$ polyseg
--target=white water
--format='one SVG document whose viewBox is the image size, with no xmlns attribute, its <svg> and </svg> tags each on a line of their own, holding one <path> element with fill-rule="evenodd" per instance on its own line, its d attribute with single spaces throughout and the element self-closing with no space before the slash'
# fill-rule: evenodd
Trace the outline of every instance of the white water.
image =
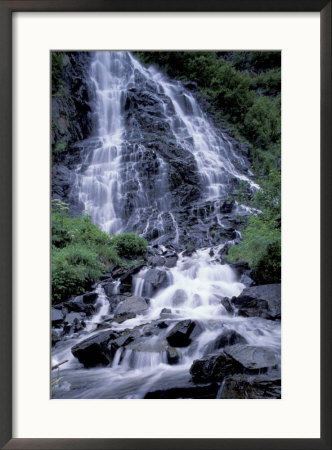
<svg viewBox="0 0 332 450">
<path fill-rule="evenodd" d="M 147 269 L 143 269 L 134 277 L 132 294 L 150 297 L 150 307 L 146 313 L 119 324 L 112 324 L 112 329 L 119 330 L 131 329 L 161 319 L 169 324 L 157 336 L 148 336 L 143 341 L 118 350 L 110 366 L 105 368 L 84 369 L 71 353 L 71 347 L 97 332 L 96 328 L 109 314 L 109 303 L 101 285 L 97 286 L 99 310 L 88 322 L 85 331 L 78 335 L 69 336 L 57 344 L 53 351 L 53 363 L 68 359 L 69 363 L 61 369 L 63 380 L 52 390 L 55 398 L 143 398 L 146 393 L 157 389 L 166 382 L 179 386 L 190 378 L 189 371 L 192 361 L 210 352 L 215 339 L 225 328 L 239 332 L 252 345 L 262 345 L 270 347 L 280 352 L 280 323 L 258 318 L 246 318 L 230 315 L 221 304 L 220 299 L 239 295 L 244 287 L 231 267 L 216 261 L 209 248 L 200 249 L 190 257 L 180 255 L 177 265 L 173 269 L 162 268 L 166 273 L 166 284 L 155 292 L 145 280 Z M 228 186 L 234 178 L 246 181 L 255 189 L 256 185 L 233 164 L 234 159 L 241 168 L 241 159 L 235 152 L 232 144 L 226 136 L 218 135 L 190 92 L 185 91 L 180 83 L 169 80 L 152 68 L 147 70 L 127 52 L 95 52 L 91 67 L 91 76 L 96 88 L 97 143 L 90 152 L 86 151 L 84 163 L 78 168 L 76 188 L 85 209 L 100 228 L 111 233 L 126 231 L 137 222 L 141 222 L 143 236 L 152 228 L 157 228 L 161 238 L 171 222 L 173 229 L 172 243 L 178 243 L 180 238 L 176 215 L 170 209 L 170 199 L 167 177 L 167 165 L 159 156 L 159 177 L 152 193 L 148 195 L 140 177 L 137 164 L 140 152 L 150 151 L 137 142 L 130 147 L 130 130 L 125 129 L 123 114 L 124 103 L 128 90 L 135 86 L 137 77 L 153 83 L 163 102 L 163 113 L 170 126 L 178 145 L 192 153 L 196 161 L 204 190 L 204 201 L 224 199 L 228 191 Z M 196 320 L 202 328 L 202 332 L 187 348 L 178 348 L 179 362 L 175 365 L 167 364 L 166 335 L 177 322 L 185 319 Z M 124 209 L 128 186 L 132 182 L 135 187 L 135 208 L 130 216 L 126 216 Z M 240 205 L 237 210 L 252 213 L 245 205 Z M 114 294 L 119 293 L 119 281 L 114 287 Z M 171 313 L 160 314 L 163 308 L 171 309 Z M 221 216 L 217 214 L 218 223 L 222 227 Z M 225 243 L 214 249 L 215 255 Z"/>
<path fill-rule="evenodd" d="M 80 338 L 69 338 L 53 351 L 53 364 L 67 358 L 69 362 L 62 371 L 62 376 L 65 383 L 60 383 L 53 391 L 53 395 L 58 398 L 142 398 L 147 392 L 156 390 L 165 383 L 178 382 L 178 387 L 189 379 L 189 370 L 193 360 L 213 351 L 213 342 L 222 331 L 228 329 L 235 330 L 244 337 L 250 345 L 267 346 L 280 353 L 280 323 L 259 318 L 236 317 L 226 312 L 219 299 L 227 296 L 239 295 L 244 287 L 238 280 L 233 270 L 227 265 L 221 265 L 209 255 L 209 249 L 201 249 L 191 257 L 181 256 L 175 268 L 162 270 L 167 271 L 170 285 L 157 291 L 152 297 L 150 307 L 146 314 L 138 316 L 121 324 L 113 324 L 112 330 L 120 330 L 131 329 L 161 318 L 170 324 L 157 336 L 151 336 L 132 348 L 118 350 L 110 367 L 104 368 L 84 369 L 71 354 L 71 347 L 88 336 L 84 333 Z M 178 349 L 180 360 L 177 365 L 168 365 L 165 347 L 165 336 L 177 322 L 186 319 L 197 320 L 204 331 L 187 347 Z M 101 321 L 101 316 L 107 314 L 105 295 L 99 286 L 100 296 L 98 300 L 103 306 L 90 322 L 93 331 L 97 322 Z M 134 283 L 135 294 L 143 293 L 145 268 L 136 277 Z M 171 309 L 172 313 L 164 317 L 159 314 L 164 307 Z"/>
<path fill-rule="evenodd" d="M 232 161 L 236 161 L 238 167 L 244 167 L 244 160 L 234 152 L 232 143 L 222 134 L 218 134 L 189 91 L 185 91 L 180 83 L 171 81 L 153 68 L 147 69 L 128 52 L 94 52 L 90 73 L 96 92 L 96 136 L 93 147 L 88 141 L 86 154 L 83 162 L 78 168 L 75 188 L 86 212 L 92 217 L 93 222 L 106 232 L 119 233 L 128 230 L 129 226 L 141 228 L 144 222 L 144 235 L 155 226 L 161 236 L 165 233 L 164 214 L 169 212 L 171 205 L 171 199 L 168 187 L 167 165 L 161 157 L 156 156 L 159 167 L 159 175 L 155 186 L 147 192 L 146 186 L 143 186 L 138 167 L 141 153 L 152 151 L 139 142 L 133 144 L 130 139 L 133 132 L 138 130 L 126 130 L 124 122 L 124 106 L 128 92 L 139 82 L 153 83 L 153 94 L 162 106 L 164 120 L 168 122 L 178 145 L 194 155 L 204 190 L 205 200 L 225 199 L 233 178 L 245 181 L 254 189 L 259 188 L 256 184 L 234 166 Z M 176 219 L 172 213 L 174 244 L 179 242 L 179 232 Z M 123 208 L 129 195 L 134 203 L 134 210 L 129 213 Z"/>
</svg>

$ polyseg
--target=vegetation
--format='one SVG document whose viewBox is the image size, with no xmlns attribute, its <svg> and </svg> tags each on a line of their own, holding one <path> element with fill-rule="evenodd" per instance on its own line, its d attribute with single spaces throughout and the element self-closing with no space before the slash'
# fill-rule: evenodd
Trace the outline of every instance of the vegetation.
<svg viewBox="0 0 332 450">
<path fill-rule="evenodd" d="M 101 231 L 98 227 L 92 224 L 90 216 L 86 215 L 77 217 L 69 216 L 66 204 L 58 200 L 53 200 L 52 205 L 52 301 L 56 303 L 66 300 L 71 296 L 81 294 L 100 278 L 102 274 L 110 270 L 115 265 L 126 266 L 129 260 L 145 254 L 147 247 L 147 241 L 133 233 L 113 236 Z"/>
<path fill-rule="evenodd" d="M 250 218 L 243 232 L 243 241 L 239 245 L 232 247 L 228 255 L 229 261 L 247 260 L 254 272 L 258 282 L 275 282 L 280 280 L 281 228 L 280 203 L 281 157 L 280 145 L 281 141 L 281 98 L 280 94 L 281 82 L 281 63 L 280 52 L 266 52 L 262 51 L 246 52 L 176 52 L 137 52 L 137 56 L 147 65 L 155 64 L 168 75 L 184 81 L 193 81 L 197 83 L 198 92 L 208 100 L 209 111 L 215 115 L 221 124 L 226 125 L 230 133 L 239 140 L 247 143 L 251 151 L 253 167 L 261 188 L 255 195 L 248 194 L 248 189 L 242 183 L 239 188 L 238 200 L 256 208 L 262 212 Z"/>
</svg>

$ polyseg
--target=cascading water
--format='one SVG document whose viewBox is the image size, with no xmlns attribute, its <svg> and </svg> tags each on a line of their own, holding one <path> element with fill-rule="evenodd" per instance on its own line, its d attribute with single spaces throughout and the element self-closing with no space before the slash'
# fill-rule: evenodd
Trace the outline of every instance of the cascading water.
<svg viewBox="0 0 332 450">
<path fill-rule="evenodd" d="M 211 224 L 227 231 L 229 216 L 215 209 L 227 198 L 239 181 L 244 181 L 253 189 L 259 188 L 250 178 L 250 172 L 244 158 L 235 151 L 229 138 L 216 130 L 193 96 L 181 83 L 170 80 L 153 68 L 145 69 L 129 52 L 95 52 L 92 59 L 90 73 L 96 92 L 95 110 L 96 133 L 82 148 L 83 161 L 78 168 L 75 187 L 84 208 L 92 217 L 93 222 L 106 232 L 113 233 L 136 231 L 158 246 L 165 255 L 169 246 L 181 251 L 176 265 L 158 267 L 155 273 L 162 281 L 157 287 L 151 277 L 151 268 L 146 266 L 133 276 L 131 296 L 149 298 L 149 308 L 122 321 L 115 321 L 116 309 L 109 306 L 120 297 L 120 281 L 113 282 L 111 292 L 106 293 L 101 282 L 96 288 L 98 311 L 89 319 L 80 335 L 70 334 L 55 346 L 52 353 L 54 364 L 68 358 L 69 362 L 62 372 L 63 380 L 53 390 L 53 398 L 140 398 L 166 384 L 174 386 L 190 379 L 189 370 L 193 362 L 214 350 L 214 343 L 222 331 L 233 330 L 241 335 L 249 345 L 269 347 L 280 354 L 280 323 L 256 317 L 240 317 L 229 312 L 221 302 L 222 298 L 238 296 L 245 286 L 230 265 L 220 263 L 218 256 L 225 245 L 234 243 L 241 236 L 237 231 L 217 245 L 199 248 L 189 256 L 184 250 L 184 243 L 189 227 L 181 222 L 184 208 L 197 216 L 196 225 L 204 236 L 210 232 Z M 127 341 L 111 350 L 112 358 L 107 367 L 84 368 L 72 354 L 71 349 L 81 342 L 100 333 L 100 329 L 113 331 Z M 181 166 L 181 158 L 187 158 L 188 170 L 196 170 L 200 193 L 190 205 L 179 205 L 178 197 L 182 196 L 182 185 L 174 183 L 174 170 Z M 196 322 L 199 333 L 188 345 L 173 348 L 167 340 L 170 330 L 178 323 L 187 320 Z M 211 201 L 212 220 L 204 222 L 198 214 L 202 204 L 204 208 Z M 235 212 L 239 214 L 253 212 L 240 205 Z M 219 386 L 215 395 L 219 398 L 223 388 Z M 143 103 L 144 111 L 139 109 Z"/>
</svg>

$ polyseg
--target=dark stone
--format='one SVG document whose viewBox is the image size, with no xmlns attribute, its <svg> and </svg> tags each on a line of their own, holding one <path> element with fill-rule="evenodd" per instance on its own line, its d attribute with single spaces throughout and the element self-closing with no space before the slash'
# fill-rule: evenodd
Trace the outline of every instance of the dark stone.
<svg viewBox="0 0 332 450">
<path fill-rule="evenodd" d="M 180 359 L 180 355 L 178 351 L 178 350 L 173 347 L 171 347 L 167 346 L 167 360 L 168 364 L 173 365 L 178 363 Z"/>
<path fill-rule="evenodd" d="M 221 303 L 224 307 L 228 313 L 232 314 L 234 313 L 234 309 L 231 304 L 229 298 L 226 297 L 220 300 Z"/>
<path fill-rule="evenodd" d="M 203 331 L 201 327 L 198 322 L 193 321 L 189 320 L 185 320 L 176 324 L 167 335 L 166 339 L 171 346 L 176 347 L 185 347 L 189 346 L 192 341 L 192 339 L 196 337 Z"/>
<path fill-rule="evenodd" d="M 89 303 L 85 303 L 83 300 L 83 295 L 80 295 L 66 302 L 64 302 L 63 306 L 70 312 L 80 312 L 84 313 L 88 316 L 91 316 L 95 311 L 95 306 Z"/>
<path fill-rule="evenodd" d="M 215 399 L 217 395 L 219 388 L 219 384 L 215 383 L 203 384 L 197 385 L 192 382 L 188 381 L 179 386 L 167 387 L 148 392 L 144 397 L 146 399 Z"/>
<path fill-rule="evenodd" d="M 101 365 L 105 366 L 109 364 L 112 360 L 112 355 L 109 350 L 107 346 L 108 342 L 117 338 L 118 334 L 112 331 L 103 331 L 98 334 L 91 337 L 73 346 L 71 350 L 73 355 L 87 368 L 96 366 Z"/>
<path fill-rule="evenodd" d="M 84 304 L 94 304 L 98 298 L 98 293 L 94 292 L 89 292 L 91 293 L 87 293 L 82 296 L 82 300 Z"/>
<path fill-rule="evenodd" d="M 252 376 L 240 374 L 225 379 L 221 394 L 221 399 L 281 399 L 281 381 L 280 374 L 273 372 L 265 374 Z"/>
<path fill-rule="evenodd" d="M 202 358 L 198 360 L 194 360 L 192 365 L 190 369 L 190 373 L 192 376 L 194 381 L 198 382 L 217 381 L 222 381 L 225 376 L 236 373 L 241 373 L 241 367 L 233 364 L 234 362 L 232 358 L 222 352 L 223 353 L 211 354 L 207 355 Z"/>
<path fill-rule="evenodd" d="M 235 205 L 235 201 L 233 200 L 227 200 L 221 205 L 220 210 L 221 213 L 228 214 L 232 212 Z"/>
<path fill-rule="evenodd" d="M 235 374 L 258 374 L 275 367 L 278 363 L 277 354 L 272 350 L 266 347 L 262 347 L 238 344 L 231 346 L 225 347 L 223 352 L 206 355 L 202 358 L 194 361 L 190 369 L 190 373 L 195 381 L 221 381 L 227 376 Z"/>
<path fill-rule="evenodd" d="M 263 285 L 255 286 L 244 289 L 240 296 L 232 298 L 231 302 L 234 307 L 237 308 L 239 316 L 248 317 L 260 317 L 272 320 L 276 320 L 281 318 L 281 284 L 270 284 L 268 285 Z"/>
<path fill-rule="evenodd" d="M 167 313 L 165 314 L 171 314 L 172 312 L 173 311 L 169 308 L 164 308 L 161 310 L 161 314 Z"/>
<path fill-rule="evenodd" d="M 237 344 L 247 344 L 247 342 L 245 338 L 234 330 L 225 330 L 218 336 L 214 342 L 214 349 L 220 349 L 229 346 Z"/>
<path fill-rule="evenodd" d="M 183 84 L 185 88 L 192 91 L 196 91 L 198 87 L 196 82 L 192 81 L 186 81 L 188 82 L 184 82 Z"/>
</svg>

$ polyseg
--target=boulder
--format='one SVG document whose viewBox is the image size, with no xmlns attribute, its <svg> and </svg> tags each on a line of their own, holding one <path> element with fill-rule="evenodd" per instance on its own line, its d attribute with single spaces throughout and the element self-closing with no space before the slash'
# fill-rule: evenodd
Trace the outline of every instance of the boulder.
<svg viewBox="0 0 332 450">
<path fill-rule="evenodd" d="M 64 322 L 70 323 L 70 324 L 74 322 L 74 320 L 82 321 L 83 315 L 84 314 L 80 313 L 71 312 L 66 315 L 64 320 L 66 321 Z"/>
<path fill-rule="evenodd" d="M 263 372 L 278 365 L 278 357 L 276 352 L 268 347 L 237 344 L 238 345 L 229 346 L 224 349 L 225 354 L 233 359 L 235 363 L 234 365 L 238 365 L 242 367 L 242 372 L 253 373 Z"/>
<path fill-rule="evenodd" d="M 91 316 L 95 311 L 95 307 L 92 303 L 92 298 L 94 298 L 94 296 L 90 296 L 85 297 L 86 294 L 84 296 L 82 295 L 75 297 L 75 298 L 68 301 L 63 304 L 66 309 L 70 312 L 82 312 L 86 314 L 87 316 Z M 96 293 L 97 297 L 96 296 L 95 300 L 99 297 Z"/>
<path fill-rule="evenodd" d="M 189 380 L 187 381 L 183 381 L 175 386 L 173 383 L 168 386 L 162 386 L 158 389 L 152 390 L 145 394 L 144 398 L 147 399 L 216 399 L 219 388 L 219 384 L 215 382 L 206 384 L 200 384 L 198 385 Z"/>
<path fill-rule="evenodd" d="M 167 351 L 166 349 L 167 355 L 167 360 L 168 364 L 173 365 L 178 363 L 180 359 L 180 354 L 178 350 L 173 347 L 167 346 Z"/>
<path fill-rule="evenodd" d="M 248 317 L 260 317 L 272 320 L 280 320 L 281 316 L 281 284 L 270 284 L 266 285 L 262 285 L 249 287 L 243 290 L 239 297 L 233 297 L 231 301 L 232 305 L 237 309 L 239 316 Z"/>
<path fill-rule="evenodd" d="M 245 338 L 234 330 L 225 330 L 215 339 L 214 344 L 214 349 L 220 349 L 229 346 L 237 344 L 247 344 L 247 342 Z"/>
<path fill-rule="evenodd" d="M 254 375 L 256 376 L 242 374 L 236 375 L 226 378 L 222 389 L 220 399 L 281 399 L 281 376 L 276 372 L 272 371 L 271 373 L 260 375 Z"/>
<path fill-rule="evenodd" d="M 56 326 L 61 325 L 64 321 L 64 317 L 61 310 L 60 310 L 53 308 L 51 310 L 51 316 L 52 326 Z"/>
<path fill-rule="evenodd" d="M 175 255 L 173 256 L 169 256 L 165 258 L 165 267 L 170 268 L 171 268 L 175 267 L 177 263 L 178 257 L 179 256 Z"/>
<path fill-rule="evenodd" d="M 222 353 L 209 354 L 198 360 L 194 360 L 192 365 L 190 369 L 190 373 L 194 381 L 198 382 L 217 381 L 222 381 L 226 375 L 228 375 L 241 372 L 240 368 L 233 365 L 233 361 L 231 357 L 222 352 Z"/>
<path fill-rule="evenodd" d="M 189 346 L 193 339 L 199 335 L 203 331 L 202 328 L 198 322 L 189 320 L 185 320 L 176 324 L 170 331 L 167 335 L 166 338 L 169 344 L 174 347 L 185 347 Z"/>
<path fill-rule="evenodd" d="M 144 275 L 144 278 L 145 282 L 149 283 L 154 290 L 162 286 L 166 279 L 166 273 L 164 270 L 156 269 L 148 269 Z"/>
<path fill-rule="evenodd" d="M 228 313 L 232 314 L 234 313 L 234 309 L 231 304 L 229 298 L 225 297 L 224 298 L 220 300 L 220 302 L 224 307 Z"/>
<path fill-rule="evenodd" d="M 86 368 L 93 367 L 100 365 L 105 366 L 109 364 L 112 360 L 112 355 L 108 347 L 108 342 L 117 338 L 118 334 L 114 332 L 110 331 L 103 331 L 86 339 L 73 346 L 71 350 L 73 355 L 83 364 Z"/>
<path fill-rule="evenodd" d="M 227 376 L 237 374 L 259 374 L 268 370 L 276 367 L 278 363 L 278 358 L 276 352 L 266 347 L 262 347 L 238 344 L 226 347 L 222 352 L 214 353 L 207 355 L 200 359 L 194 361 L 190 369 L 190 373 L 196 382 L 217 381 L 221 381 Z"/>
<path fill-rule="evenodd" d="M 131 296 L 126 298 L 119 303 L 115 309 L 115 313 L 114 311 L 115 316 L 120 316 L 130 314 L 140 314 L 145 313 L 149 306 L 147 301 L 145 298 L 136 296 Z"/>
</svg>

